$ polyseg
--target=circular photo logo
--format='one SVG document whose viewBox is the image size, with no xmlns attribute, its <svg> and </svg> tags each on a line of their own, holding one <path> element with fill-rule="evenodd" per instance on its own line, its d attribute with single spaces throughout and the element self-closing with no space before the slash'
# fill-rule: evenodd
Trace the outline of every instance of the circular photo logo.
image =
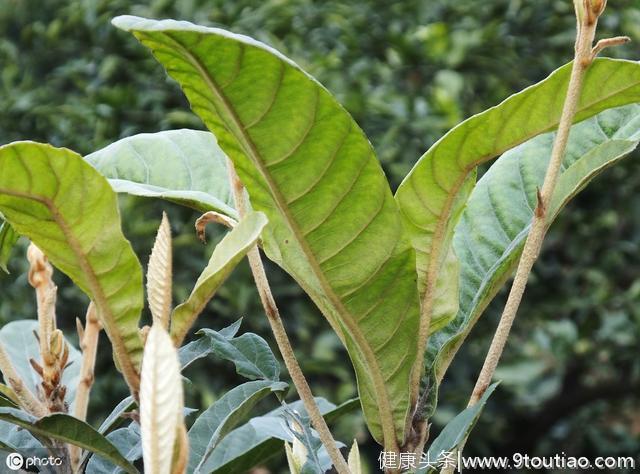
<svg viewBox="0 0 640 474">
<path fill-rule="evenodd" d="M 14 452 L 14 453 L 9 454 L 6 458 L 6 463 L 7 467 L 11 470 L 16 471 L 22 468 L 24 461 L 22 455 Z"/>
</svg>

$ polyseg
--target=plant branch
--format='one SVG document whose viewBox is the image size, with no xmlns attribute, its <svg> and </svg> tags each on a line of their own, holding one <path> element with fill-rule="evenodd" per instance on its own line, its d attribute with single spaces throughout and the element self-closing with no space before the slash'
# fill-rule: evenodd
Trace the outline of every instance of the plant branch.
<svg viewBox="0 0 640 474">
<path fill-rule="evenodd" d="M 335 441 L 316 403 L 311 390 L 297 360 L 284 326 L 269 284 L 257 244 L 247 253 L 249 262 L 260 298 L 276 341 L 294 385 L 309 415 L 310 419 L 330 457 L 335 468 L 339 474 L 349 474 L 350 470 L 344 458 L 338 449 Z M 232 162 L 228 160 L 229 177 L 236 205 L 240 219 L 247 214 L 247 198 L 245 189 L 236 172 Z"/>
<path fill-rule="evenodd" d="M 4 348 L 0 342 L 0 370 L 6 383 L 12 388 L 22 407 L 31 414 L 39 418 L 47 415 L 48 411 L 45 405 L 39 400 L 35 396 L 25 385 L 23 381 L 17 373 Z"/>
<path fill-rule="evenodd" d="M 603 0 L 574 0 L 577 19 L 577 35 L 575 47 L 575 55 L 569 84 L 550 160 L 542 187 L 538 192 L 538 203 L 534 213 L 532 223 L 504 310 L 469 402 L 469 406 L 475 405 L 490 384 L 508 337 L 525 289 L 529 275 L 540 251 L 547 228 L 546 219 L 546 212 L 554 191 L 565 153 L 569 135 L 579 101 L 585 74 L 596 54 L 608 45 L 620 44 L 620 40 L 616 38 L 599 42 L 600 47 L 592 47 L 598 20 L 607 2 Z"/>
<path fill-rule="evenodd" d="M 37 313 L 39 330 L 37 336 L 40 348 L 41 361 L 29 360 L 32 367 L 40 377 L 42 381 L 40 385 L 42 396 L 50 413 L 61 412 L 67 412 L 68 408 L 65 402 L 66 386 L 62 384 L 62 377 L 68 361 L 69 349 L 62 332 L 57 328 L 55 307 L 57 296 L 57 288 L 53 281 L 53 268 L 44 253 L 35 245 L 31 243 L 27 252 L 27 256 L 30 266 L 28 274 L 28 280 L 31 286 L 35 289 L 37 298 Z"/>
<path fill-rule="evenodd" d="M 30 284 L 36 291 L 38 312 L 40 352 L 45 366 L 51 364 L 49 353 L 49 346 L 51 337 L 56 328 L 55 306 L 56 300 L 56 287 L 52 280 L 53 268 L 44 254 L 37 246 L 32 243 L 28 246 L 27 257 L 30 265 L 28 275 L 28 280 Z"/>
<path fill-rule="evenodd" d="M 97 315 L 93 302 L 91 302 L 88 307 L 85 319 L 85 327 L 83 328 L 81 322 L 77 320 L 79 340 L 82 351 L 82 358 L 79 381 L 75 396 L 74 417 L 85 422 L 89 401 L 91 388 L 94 381 L 94 370 L 99 336 L 102 326 Z M 82 451 L 78 446 L 70 446 L 70 453 L 72 469 L 76 472 L 80 464 L 80 460 L 82 455 Z"/>
</svg>

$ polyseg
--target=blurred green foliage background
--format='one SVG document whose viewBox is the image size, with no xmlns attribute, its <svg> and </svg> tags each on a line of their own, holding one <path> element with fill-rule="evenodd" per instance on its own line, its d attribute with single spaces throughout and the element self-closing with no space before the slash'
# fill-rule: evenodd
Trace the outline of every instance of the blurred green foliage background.
<svg viewBox="0 0 640 474">
<path fill-rule="evenodd" d="M 268 43 L 294 59 L 339 98 L 371 138 L 394 189 L 419 156 L 450 127 L 540 79 L 571 58 L 574 26 L 571 0 L 458 0 L 352 1 L 272 0 L 152 0 L 146 3 L 129 0 L 0 0 L 0 143 L 26 139 L 54 143 L 86 154 L 127 135 L 173 128 L 203 128 L 176 86 L 136 40 L 110 26 L 110 18 L 120 14 L 175 18 L 231 29 Z M 535 270 L 498 375 L 503 382 L 491 400 L 468 444 L 468 454 L 502 454 L 610 456 L 640 454 L 640 157 L 637 153 L 596 181 L 569 206 L 551 232 Z M 344 350 L 316 309 L 287 275 L 270 265 L 274 291 L 301 363 L 316 393 L 338 403 L 355 395 L 354 377 Z M 169 212 L 175 236 L 175 301 L 185 298 L 221 234 L 213 235 L 206 247 L 197 242 L 192 226 L 197 214 L 173 205 L 122 197 L 123 227 L 145 265 L 163 208 Z M 505 297 L 502 293 L 491 306 L 451 368 L 431 433 L 434 437 L 444 423 L 465 406 Z M 272 342 L 247 266 L 242 264 L 218 295 L 199 324 L 219 328 L 244 315 L 244 330 L 257 332 Z M 0 274 L 0 324 L 15 319 L 35 317 L 35 298 L 26 280 L 25 241 L 10 262 L 11 275 Z M 208 360 L 194 365 L 187 375 L 193 382 L 187 389 L 189 406 L 203 408 L 240 380 L 229 364 Z M 627 34 L 636 42 L 606 53 L 615 56 L 640 59 L 640 5 L 634 0 L 611 1 L 601 24 L 600 35 Z M 127 392 L 112 364 L 107 339 L 101 343 L 91 407 L 93 421 L 99 421 Z M 59 273 L 59 322 L 73 339 L 74 318 L 84 314 L 87 300 Z M 339 421 L 335 433 L 348 444 L 358 438 L 375 473 L 378 450 L 368 436 L 358 413 Z M 266 463 L 272 473 L 284 469 L 282 455 Z"/>
</svg>

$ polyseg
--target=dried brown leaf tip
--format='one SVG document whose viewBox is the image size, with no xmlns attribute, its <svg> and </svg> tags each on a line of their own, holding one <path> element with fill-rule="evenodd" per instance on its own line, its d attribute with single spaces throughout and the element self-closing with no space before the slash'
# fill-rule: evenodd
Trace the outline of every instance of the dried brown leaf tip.
<svg viewBox="0 0 640 474">
<path fill-rule="evenodd" d="M 212 223 L 216 223 L 224 225 L 232 230 L 238 223 L 235 219 L 222 214 L 215 211 L 209 211 L 198 218 L 195 224 L 196 232 L 199 239 L 204 243 L 206 242 L 206 236 L 205 229 L 207 224 Z"/>
</svg>

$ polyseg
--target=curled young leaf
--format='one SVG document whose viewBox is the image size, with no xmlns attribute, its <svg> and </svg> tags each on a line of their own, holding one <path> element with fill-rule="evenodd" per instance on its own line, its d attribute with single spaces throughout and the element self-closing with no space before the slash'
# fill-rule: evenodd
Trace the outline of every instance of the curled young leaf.
<svg viewBox="0 0 640 474">
<path fill-rule="evenodd" d="M 159 227 L 155 241 L 149 261 L 147 275 L 147 294 L 149 305 L 152 315 L 154 324 L 160 324 L 163 328 L 168 329 L 172 298 L 172 244 L 170 224 L 166 213 L 163 213 L 162 221 Z"/>
<path fill-rule="evenodd" d="M 526 240 L 537 199 L 537 189 L 541 186 L 553 144 L 554 132 L 539 136 L 503 154 L 479 180 L 469 199 L 455 232 L 453 244 L 460 261 L 460 308 L 455 318 L 429 340 L 426 363 L 431 381 L 432 394 L 430 411 L 434 410 L 437 387 L 458 350 L 487 306 L 514 271 Z M 634 150 L 640 140 L 640 105 L 633 104 L 605 111 L 572 127 L 560 176 L 547 213 L 548 225 L 552 224 L 564 206 L 594 178 Z"/>
<path fill-rule="evenodd" d="M 171 470 L 174 447 L 177 437 L 179 424 L 183 422 L 183 396 L 182 381 L 177 352 L 167 332 L 160 325 L 153 325 L 149 332 L 145 347 L 142 367 L 140 391 L 140 420 L 145 472 L 153 474 L 168 474 Z"/>
<path fill-rule="evenodd" d="M 377 441 L 394 450 L 404 441 L 405 429 L 413 400 L 410 379 L 422 367 L 416 356 L 419 303 L 415 279 L 415 254 L 405 233 L 397 207 L 383 171 L 367 138 L 352 118 L 328 91 L 292 61 L 273 49 L 250 38 L 218 29 L 169 20 L 157 21 L 125 16 L 112 20 L 116 26 L 131 32 L 148 47 L 183 89 L 193 109 L 216 136 L 221 147 L 232 162 L 250 197 L 252 207 L 267 214 L 270 222 L 262 236 L 266 254 L 294 277 L 315 302 L 347 348 L 355 369 L 366 422 Z"/>
<path fill-rule="evenodd" d="M 175 308 L 171 317 L 171 335 L 177 347 L 181 344 L 190 328 L 220 287 L 253 245 L 257 242 L 267 222 L 265 215 L 259 212 L 251 212 L 230 232 L 226 235 L 216 247 L 206 267 L 196 282 L 195 286 L 187 300 Z"/>
</svg>

